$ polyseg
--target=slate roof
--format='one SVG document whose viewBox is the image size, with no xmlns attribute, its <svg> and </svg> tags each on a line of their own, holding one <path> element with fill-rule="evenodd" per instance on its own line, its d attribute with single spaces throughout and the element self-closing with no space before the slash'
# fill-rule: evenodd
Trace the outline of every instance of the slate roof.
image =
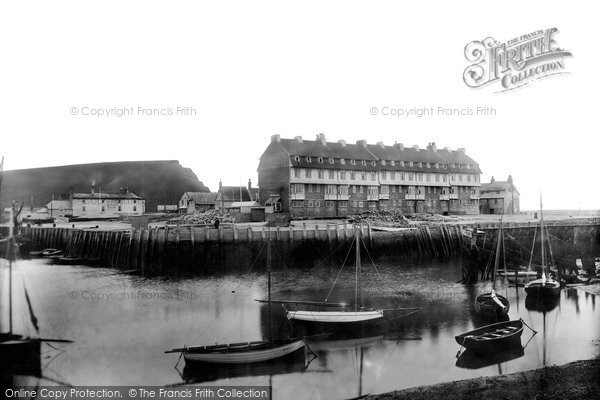
<svg viewBox="0 0 600 400">
<path fill-rule="evenodd" d="M 84 193 L 73 193 L 72 196 L 73 199 L 131 199 L 142 200 L 144 198 L 132 192 L 122 193 L 96 193 L 86 192 Z"/>
<path fill-rule="evenodd" d="M 398 145 L 389 146 L 378 144 L 368 144 L 364 146 L 357 144 L 343 144 L 336 142 L 327 142 L 323 143 L 319 140 L 307 140 L 285 139 L 281 138 L 276 143 L 282 146 L 289 153 L 291 165 L 308 168 L 328 168 L 362 170 L 395 170 L 433 172 L 437 170 L 445 172 L 472 173 L 477 174 L 481 173 L 478 163 L 466 154 L 464 150 L 436 149 L 434 142 L 425 148 L 417 148 Z M 394 161 L 396 165 L 392 166 L 388 161 Z M 404 162 L 404 166 L 397 165 L 400 161 Z M 387 165 L 382 165 L 381 160 L 385 160 Z M 351 164 L 350 160 L 355 160 L 355 165 Z M 342 159 L 346 160 L 344 164 L 340 163 Z M 439 164 L 439 168 L 434 168 L 435 164 Z M 318 162 L 319 158 L 323 158 L 322 162 Z M 333 163 L 328 159 L 333 157 Z M 430 162 L 430 168 L 425 167 Z M 413 161 L 413 166 L 408 165 Z M 470 168 L 465 167 L 470 164 Z M 307 157 L 311 158 L 310 162 Z M 423 163 L 422 167 L 419 163 Z"/>
</svg>

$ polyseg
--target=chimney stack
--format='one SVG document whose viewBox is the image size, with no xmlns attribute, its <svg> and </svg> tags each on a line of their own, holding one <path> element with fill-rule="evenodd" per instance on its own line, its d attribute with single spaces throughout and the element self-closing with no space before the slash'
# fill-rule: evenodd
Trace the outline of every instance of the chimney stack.
<svg viewBox="0 0 600 400">
<path fill-rule="evenodd" d="M 248 191 L 251 191 L 252 188 L 251 179 L 248 179 L 248 183 L 247 188 L 248 186 Z"/>
<path fill-rule="evenodd" d="M 427 149 L 433 152 L 437 152 L 436 142 L 432 142 L 428 145 Z"/>
<path fill-rule="evenodd" d="M 403 151 L 404 151 L 404 147 L 403 143 L 397 143 L 397 141 L 394 145 L 398 150 Z"/>
<path fill-rule="evenodd" d="M 92 195 L 95 194 L 95 189 L 93 183 L 90 188 L 91 193 Z"/>
<path fill-rule="evenodd" d="M 491 183 L 495 183 L 495 179 L 492 175 L 490 182 Z"/>
<path fill-rule="evenodd" d="M 276 134 L 271 136 L 271 142 L 280 142 L 281 140 L 281 138 L 279 134 Z"/>
<path fill-rule="evenodd" d="M 376 143 L 376 145 L 383 149 L 385 146 L 383 142 L 380 141 Z"/>
<path fill-rule="evenodd" d="M 361 147 L 366 148 L 367 146 L 367 141 L 365 140 L 360 140 L 356 141 L 356 144 Z"/>
<path fill-rule="evenodd" d="M 342 139 L 343 140 L 338 140 L 338 142 L 342 147 L 346 147 L 346 141 Z"/>
<path fill-rule="evenodd" d="M 507 180 L 511 185 L 513 182 L 513 180 L 512 175 L 509 175 Z"/>
<path fill-rule="evenodd" d="M 295 136 L 294 139 L 297 143 L 303 143 L 303 141 L 302 136 Z"/>
<path fill-rule="evenodd" d="M 326 146 L 326 139 L 324 133 L 319 133 L 317 136 L 316 140 L 320 143 L 322 144 L 320 145 Z"/>
</svg>

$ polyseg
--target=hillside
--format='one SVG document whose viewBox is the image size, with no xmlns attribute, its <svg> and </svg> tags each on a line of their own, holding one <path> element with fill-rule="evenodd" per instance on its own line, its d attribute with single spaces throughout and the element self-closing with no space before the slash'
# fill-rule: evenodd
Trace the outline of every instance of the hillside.
<svg viewBox="0 0 600 400">
<path fill-rule="evenodd" d="M 51 200 L 53 195 L 68 194 L 70 190 L 77 192 L 86 192 L 90 190 L 91 185 L 95 185 L 95 191 L 112 192 L 118 192 L 121 187 L 128 187 L 132 191 L 146 198 L 146 212 L 155 212 L 157 204 L 177 204 L 182 194 L 187 191 L 209 192 L 208 188 L 200 181 L 191 169 L 182 167 L 176 159 L 166 161 L 133 161 L 85 164 L 5 171 L 0 196 L 0 204 L 2 208 L 9 206 L 12 200 L 25 201 L 28 207 L 32 195 L 34 207 L 43 207 Z"/>
</svg>

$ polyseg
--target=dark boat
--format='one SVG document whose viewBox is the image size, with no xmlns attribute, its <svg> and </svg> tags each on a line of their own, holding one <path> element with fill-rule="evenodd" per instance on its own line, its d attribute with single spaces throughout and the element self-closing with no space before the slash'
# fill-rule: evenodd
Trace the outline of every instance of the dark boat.
<svg viewBox="0 0 600 400">
<path fill-rule="evenodd" d="M 541 252 L 542 275 L 541 279 L 537 279 L 526 284 L 525 285 L 525 291 L 528 296 L 534 296 L 535 298 L 546 297 L 556 297 L 560 296 L 561 286 L 560 282 L 554 279 L 549 275 L 548 266 L 546 265 L 545 250 L 545 229 L 547 229 L 544 224 L 543 214 L 542 199 L 540 195 L 540 232 L 541 238 L 540 242 Z M 550 247 L 550 254 L 552 257 L 552 251 Z M 550 246 L 549 240 L 547 245 Z"/>
<path fill-rule="evenodd" d="M 527 310 L 542 312 L 548 312 L 552 310 L 557 307 L 560 301 L 560 296 L 542 296 L 538 297 L 534 296 L 527 296 L 525 300 L 525 306 Z"/>
<path fill-rule="evenodd" d="M 500 258 L 501 250 L 504 246 L 504 236 L 502 227 L 503 215 L 502 214 L 498 234 L 493 272 L 492 277 L 492 291 L 489 293 L 485 293 L 477 296 L 474 306 L 476 312 L 485 317 L 490 318 L 496 318 L 508 315 L 510 305 L 506 297 L 499 295 L 496 291 L 496 279 Z"/>
<path fill-rule="evenodd" d="M 456 342 L 468 350 L 481 355 L 487 355 L 504 350 L 512 346 L 520 345 L 520 340 L 523 330 L 523 323 L 521 319 L 504 322 L 501 322 L 489 325 L 455 336 Z"/>
<path fill-rule="evenodd" d="M 494 292 L 488 293 L 477 296 L 475 303 L 475 310 L 481 315 L 490 318 L 494 318 L 507 315 L 510 306 L 509 302 L 505 297 Z M 496 299 L 493 298 L 494 295 Z"/>
</svg>

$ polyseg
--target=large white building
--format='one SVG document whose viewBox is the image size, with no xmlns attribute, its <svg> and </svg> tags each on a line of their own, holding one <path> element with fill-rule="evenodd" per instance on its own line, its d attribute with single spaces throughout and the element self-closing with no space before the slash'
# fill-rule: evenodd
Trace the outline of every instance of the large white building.
<svg viewBox="0 0 600 400">
<path fill-rule="evenodd" d="M 89 193 L 70 193 L 68 200 L 54 200 L 48 204 L 48 211 L 52 210 L 53 216 L 64 215 L 70 215 L 76 217 L 84 217 L 88 218 L 101 217 L 105 218 L 116 217 L 122 215 L 129 216 L 142 215 L 145 211 L 145 202 L 144 198 L 132 192 L 127 188 L 121 188 L 120 193 L 111 193 L 95 192 L 93 185 Z"/>
</svg>

